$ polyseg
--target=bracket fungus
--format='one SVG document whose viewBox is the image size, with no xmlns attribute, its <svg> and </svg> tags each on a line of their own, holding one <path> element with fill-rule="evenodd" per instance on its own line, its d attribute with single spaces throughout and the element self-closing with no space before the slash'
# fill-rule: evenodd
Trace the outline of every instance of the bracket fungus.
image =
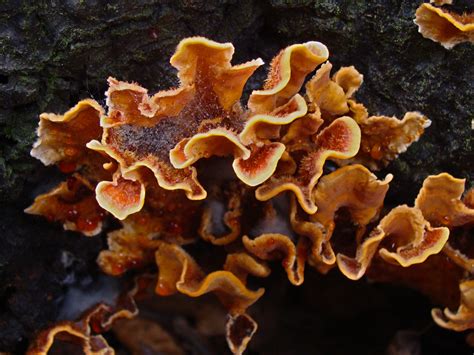
<svg viewBox="0 0 474 355">
<path fill-rule="evenodd" d="M 274 260 L 279 260 L 292 285 L 302 285 L 307 264 L 324 274 L 336 266 L 350 280 L 377 274 L 372 267 L 413 273 L 421 265 L 430 265 L 442 251 L 457 268 L 470 264 L 470 254 L 449 239 L 453 228 L 473 224 L 472 193 L 461 201 L 463 181 L 444 174 L 427 178 L 413 207 L 383 208 L 392 174 L 380 179 L 371 172 L 384 167 L 418 139 L 431 122 L 419 112 L 409 112 L 402 118 L 369 115 L 366 108 L 353 97 L 364 78 L 354 67 L 342 67 L 332 76 L 327 47 L 318 42 L 295 44 L 284 49 L 272 60 L 263 89 L 252 91 L 246 105 L 240 101 L 246 82 L 263 62 L 260 58 L 236 66 L 231 63 L 234 48 L 231 43 L 218 43 L 200 36 L 181 40 L 170 63 L 177 69 L 180 86 L 151 95 L 140 85 L 109 78 L 105 109 L 93 100 L 83 100 L 63 115 L 41 114 L 37 139 L 31 154 L 47 165 L 56 164 L 69 178 L 50 191 L 37 197 L 27 212 L 61 222 L 65 228 L 90 236 L 100 233 L 107 219 L 117 218 L 123 226 L 119 229 L 108 228 L 108 249 L 100 251 L 97 261 L 103 272 L 113 276 L 123 275 L 132 269 L 138 273 L 153 270 L 157 273 L 154 291 L 160 298 L 179 293 L 192 297 L 214 293 L 228 313 L 225 330 L 229 347 L 234 354 L 242 354 L 258 326 L 249 314 L 249 308 L 264 295 L 264 288 L 247 287 L 247 279 L 268 277 Z M 57 333 L 66 333 L 82 341 L 84 352 L 108 353 L 109 347 L 98 331 L 93 336 L 90 330 L 90 316 L 62 323 L 40 335 L 32 349 L 43 351 L 51 346 Z M 433 315 L 442 326 L 460 329 L 450 325 L 457 316 L 444 312 L 451 321 L 443 321 L 438 311 Z M 214 251 L 205 258 L 199 258 L 199 251 L 207 246 Z M 458 314 L 464 317 L 466 307 L 464 300 Z M 317 69 L 315 73 L 302 88 L 308 75 Z M 457 285 L 461 281 L 457 276 L 452 278 Z"/>
<path fill-rule="evenodd" d="M 74 321 L 67 320 L 59 322 L 46 329 L 39 332 L 34 341 L 30 345 L 26 355 L 46 355 L 54 352 L 54 347 L 56 343 L 69 343 L 72 347 L 68 350 L 74 353 L 79 353 L 79 347 L 83 354 L 111 355 L 116 354 L 114 350 L 100 333 L 104 332 L 111 328 L 115 321 L 122 319 L 130 319 L 134 317 L 139 313 L 134 298 L 141 288 L 139 280 L 137 278 L 133 287 L 119 296 L 117 300 L 113 301 L 113 305 L 102 303 L 97 304 L 85 312 L 78 320 Z"/>
<path fill-rule="evenodd" d="M 32 205 L 25 210 L 26 213 L 45 216 L 49 220 L 62 222 L 65 230 L 78 231 L 87 236 L 94 236 L 101 232 L 102 228 L 102 222 L 106 215 L 106 211 L 101 208 L 96 200 L 93 185 L 86 179 L 77 173 L 75 173 L 64 182 L 60 183 L 56 188 L 47 193 L 41 195 L 37 197 Z"/>
<path fill-rule="evenodd" d="M 197 171 L 192 165 L 201 158 L 232 155 L 234 159 L 233 167 L 236 174 L 243 182 L 251 186 L 260 184 L 271 176 L 284 150 L 284 144 L 272 141 L 264 135 L 267 128 L 287 124 L 306 113 L 305 101 L 297 94 L 306 74 L 328 58 L 328 51 L 324 45 L 314 42 L 291 46 L 282 51 L 274 61 L 264 90 L 254 91 L 249 100 L 249 110 L 245 111 L 239 101 L 246 81 L 263 62 L 260 58 L 234 67 L 230 63 L 234 50 L 231 43 L 220 44 L 201 37 L 185 39 L 180 43 L 170 62 L 177 69 L 181 85 L 178 89 L 162 91 L 149 98 L 146 90 L 138 85 L 121 82 L 109 77 L 109 88 L 107 94 L 108 115 L 101 120 L 104 133 L 100 142 L 96 140 L 88 143 L 88 148 L 106 153 L 119 164 L 121 177 L 142 184 L 139 171 L 145 168 L 152 171 L 160 187 L 169 190 L 184 189 L 188 198 L 194 200 L 205 199 L 207 194 L 197 179 Z M 115 217 L 122 218 L 141 209 L 142 189 L 135 191 L 135 199 L 131 207 L 109 204 L 113 200 L 119 200 L 117 196 L 111 198 L 103 187 L 117 186 L 117 180 L 114 184 L 100 185 L 97 193 L 98 199 Z M 114 188 L 113 192 L 120 193 L 118 188 Z M 129 193 L 126 200 L 130 200 Z"/>
<path fill-rule="evenodd" d="M 432 314 L 433 318 L 437 324 L 443 327 L 458 331 L 462 331 L 474 328 L 474 280 L 468 280 L 460 283 L 459 287 L 461 296 L 460 305 L 457 311 L 453 313 L 448 307 L 442 311 L 439 309 L 433 309 Z"/>
<path fill-rule="evenodd" d="M 451 49 L 459 43 L 467 42 L 474 43 L 474 13 L 459 14 L 449 11 L 442 7 L 437 7 L 427 3 L 423 3 L 417 10 L 414 22 L 418 25 L 418 29 L 422 36 L 436 42 L 438 42 L 447 49 Z M 443 4 L 449 2 L 441 2 Z"/>
<path fill-rule="evenodd" d="M 454 0 L 430 0 L 430 3 L 433 3 L 438 6 L 447 5 L 451 5 L 453 1 Z"/>
<path fill-rule="evenodd" d="M 52 114 L 44 113 L 40 115 L 40 122 L 37 132 L 38 138 L 31 151 L 31 155 L 39 160 L 45 165 L 58 164 L 60 169 L 65 173 L 69 173 L 76 170 L 76 165 L 90 164 L 93 159 L 90 154 L 96 155 L 84 146 L 93 139 L 101 138 L 102 133 L 102 129 L 99 124 L 99 120 L 104 114 L 104 109 L 95 101 L 90 99 L 86 99 L 81 101 L 63 115 Z"/>
</svg>

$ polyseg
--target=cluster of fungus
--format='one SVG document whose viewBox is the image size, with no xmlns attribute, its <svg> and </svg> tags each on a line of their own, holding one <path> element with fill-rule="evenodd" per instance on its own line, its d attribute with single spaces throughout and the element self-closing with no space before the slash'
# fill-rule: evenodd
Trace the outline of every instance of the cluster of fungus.
<svg viewBox="0 0 474 355">
<path fill-rule="evenodd" d="M 367 274 L 376 280 L 406 283 L 451 306 L 459 300 L 445 299 L 434 278 L 419 283 L 417 276 L 428 262 L 431 269 L 439 263 L 451 263 L 457 270 L 446 277 L 460 289 L 461 303 L 457 312 L 433 310 L 433 318 L 443 327 L 459 330 L 474 328 L 474 283 L 466 277 L 474 270 L 474 263 L 465 247 L 463 232 L 474 220 L 474 191 L 462 197 L 464 181 L 445 174 L 427 177 L 413 207 L 403 205 L 387 211 L 382 208 L 392 175 L 380 179 L 371 172 L 385 166 L 418 139 L 431 122 L 419 112 L 408 112 L 403 119 L 383 116 L 370 116 L 364 106 L 355 100 L 354 95 L 364 78 L 354 67 L 343 67 L 333 74 L 327 47 L 317 41 L 297 44 L 284 49 L 272 60 L 263 89 L 252 91 L 246 106 L 240 101 L 246 81 L 263 62 L 259 59 L 235 66 L 230 63 L 235 48 L 229 43 L 220 44 L 199 36 L 182 40 L 170 62 L 178 71 L 180 87 L 158 92 L 152 96 L 140 85 L 108 78 L 107 111 L 92 99 L 83 100 L 63 115 L 42 114 L 32 155 L 47 165 L 56 165 L 70 177 L 54 189 L 38 197 L 26 211 L 62 223 L 65 228 L 91 237 L 100 233 L 109 218 L 121 220 L 122 228 L 108 232 L 108 248 L 98 255 L 98 264 L 105 274 L 119 276 L 131 270 L 148 272 L 155 267 L 154 292 L 162 297 L 178 293 L 194 297 L 214 293 L 228 312 L 226 334 L 229 347 L 234 354 L 242 354 L 258 326 L 247 311 L 264 293 L 264 289 L 249 289 L 247 278 L 262 278 L 270 275 L 271 260 L 279 260 L 292 285 L 302 285 L 306 264 L 324 274 L 336 266 L 348 279 L 357 280 Z M 103 316 L 99 306 L 78 321 L 59 324 L 41 333 L 31 349 L 32 353 L 47 353 L 57 334 L 62 332 L 80 341 L 84 349 L 111 350 L 102 336 L 90 333 L 91 322 L 103 324 L 114 318 L 131 317 L 137 312 L 128 305 Z M 215 245 L 223 255 L 198 261 L 191 248 L 197 243 Z M 95 327 L 96 333 L 108 327 Z"/>
</svg>

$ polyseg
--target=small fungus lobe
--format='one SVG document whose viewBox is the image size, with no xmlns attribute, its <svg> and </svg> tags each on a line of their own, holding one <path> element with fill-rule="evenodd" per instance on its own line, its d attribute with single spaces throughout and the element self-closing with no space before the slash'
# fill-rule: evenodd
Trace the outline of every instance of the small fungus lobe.
<svg viewBox="0 0 474 355">
<path fill-rule="evenodd" d="M 427 38 L 439 43 L 447 49 L 451 49 L 459 43 L 467 42 L 474 43 L 474 13 L 468 13 L 460 15 L 449 11 L 442 7 L 437 7 L 428 3 L 424 3 L 416 10 L 416 17 L 414 21 L 423 37 Z M 441 2 L 443 4 L 448 2 Z"/>
</svg>

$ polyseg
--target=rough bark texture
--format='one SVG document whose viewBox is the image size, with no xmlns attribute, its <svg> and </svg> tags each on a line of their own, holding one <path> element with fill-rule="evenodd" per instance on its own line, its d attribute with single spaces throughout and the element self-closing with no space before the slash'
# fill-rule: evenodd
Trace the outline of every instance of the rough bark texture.
<svg viewBox="0 0 474 355">
<path fill-rule="evenodd" d="M 207 1 L 203 0 L 133 1 L 68 0 L 62 1 L 8 1 L 0 3 L 0 201 L 3 211 L 0 217 L 0 330 L 0 351 L 22 350 L 32 332 L 55 319 L 64 293 L 73 275 L 74 280 L 96 277 L 95 257 L 103 242 L 101 238 L 87 239 L 23 214 L 22 210 L 30 204 L 34 196 L 50 188 L 59 177 L 53 169 L 46 169 L 29 155 L 40 111 L 63 112 L 82 98 L 91 97 L 103 102 L 107 76 L 141 83 L 152 92 L 177 84 L 175 73 L 167 61 L 180 39 L 194 35 L 203 35 L 218 41 L 232 41 L 236 48 L 235 63 L 258 57 L 268 61 L 281 48 L 289 44 L 309 40 L 319 40 L 327 45 L 336 68 L 342 65 L 353 65 L 364 74 L 364 84 L 357 96 L 373 114 L 400 115 L 409 110 L 418 110 L 427 115 L 433 123 L 421 140 L 386 169 L 396 175 L 390 190 L 391 202 L 411 202 L 426 175 L 447 171 L 457 177 L 466 177 L 471 185 L 474 177 L 474 153 L 471 120 L 474 116 L 474 65 L 474 45 L 462 44 L 449 51 L 420 35 L 413 21 L 415 9 L 422 1 L 402 0 L 322 0 L 318 1 L 238 0 Z M 246 90 L 254 88 L 266 74 L 261 68 Z M 469 10 L 469 0 L 455 1 L 457 11 Z"/>
</svg>

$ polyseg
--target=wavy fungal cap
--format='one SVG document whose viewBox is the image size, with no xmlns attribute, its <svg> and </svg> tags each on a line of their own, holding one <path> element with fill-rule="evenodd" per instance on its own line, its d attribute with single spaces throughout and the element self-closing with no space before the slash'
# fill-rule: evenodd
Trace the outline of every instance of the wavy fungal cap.
<svg viewBox="0 0 474 355">
<path fill-rule="evenodd" d="M 414 21 L 418 26 L 418 30 L 424 37 L 440 43 L 445 49 L 450 49 L 460 43 L 467 42 L 474 43 L 474 13 L 468 13 L 461 15 L 447 11 L 445 8 L 436 7 L 428 3 L 424 3 L 416 10 L 416 17 Z"/>
</svg>

